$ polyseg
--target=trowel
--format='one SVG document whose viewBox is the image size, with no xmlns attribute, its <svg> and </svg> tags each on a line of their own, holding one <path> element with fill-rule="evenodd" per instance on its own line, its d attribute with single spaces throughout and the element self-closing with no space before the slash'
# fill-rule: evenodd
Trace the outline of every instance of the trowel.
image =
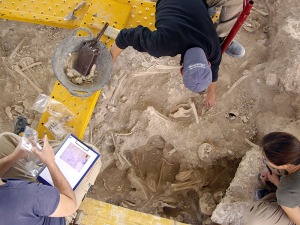
<svg viewBox="0 0 300 225">
<path fill-rule="evenodd" d="M 89 75 L 92 67 L 94 65 L 98 55 L 100 54 L 100 49 L 98 46 L 98 41 L 104 33 L 109 24 L 107 22 L 94 40 L 86 42 L 85 42 L 82 48 L 79 50 L 77 59 L 76 60 L 73 65 L 73 68 L 82 75 L 85 76 Z"/>
<path fill-rule="evenodd" d="M 67 15 L 64 19 L 64 20 L 69 21 L 67 20 L 71 20 L 75 18 L 76 18 L 74 14 L 75 12 L 82 8 L 84 7 L 82 6 L 84 6 L 86 2 L 84 1 L 83 1 L 77 5 L 72 12 Z"/>
</svg>

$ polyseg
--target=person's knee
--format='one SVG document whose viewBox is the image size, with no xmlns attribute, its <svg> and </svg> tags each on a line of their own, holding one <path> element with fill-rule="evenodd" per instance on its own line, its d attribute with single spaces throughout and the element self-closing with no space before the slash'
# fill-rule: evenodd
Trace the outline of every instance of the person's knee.
<svg viewBox="0 0 300 225">
<path fill-rule="evenodd" d="M 9 132 L 4 132 L 0 134 L 0 143 L 10 142 L 15 145 L 18 144 L 18 143 L 21 138 L 21 137 L 13 133 Z"/>
</svg>

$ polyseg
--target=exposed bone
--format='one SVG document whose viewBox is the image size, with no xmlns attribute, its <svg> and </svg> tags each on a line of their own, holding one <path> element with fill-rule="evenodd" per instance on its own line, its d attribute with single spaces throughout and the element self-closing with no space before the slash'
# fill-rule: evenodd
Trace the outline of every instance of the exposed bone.
<svg viewBox="0 0 300 225">
<path fill-rule="evenodd" d="M 33 83 L 34 82 L 30 80 L 23 72 L 18 65 L 14 65 L 13 67 L 14 71 L 15 71 L 25 79 L 26 79 L 31 86 L 40 94 L 43 92 L 37 85 Z"/>
<path fill-rule="evenodd" d="M 123 152 L 120 152 L 119 154 L 127 164 L 131 167 L 132 165 L 127 159 L 124 155 Z"/>
<path fill-rule="evenodd" d="M 129 133 L 115 133 L 115 136 L 131 136 L 129 135 L 133 134 L 133 132 L 136 127 L 140 121 L 138 121 L 131 129 Z"/>
<path fill-rule="evenodd" d="M 35 63 L 34 63 L 25 67 L 21 69 L 22 71 L 27 70 L 33 67 L 40 65 L 42 65 L 42 63 L 41 62 L 37 62 Z"/>
<path fill-rule="evenodd" d="M 178 150 L 174 149 L 168 152 L 169 157 L 170 156 L 176 152 Z"/>
<path fill-rule="evenodd" d="M 160 186 L 163 175 L 163 171 L 164 163 L 165 163 L 163 160 L 161 168 L 160 173 L 158 184 L 159 188 Z"/>
<path fill-rule="evenodd" d="M 133 187 L 134 187 L 138 190 L 140 190 L 143 194 L 145 199 L 148 199 L 147 192 L 146 194 L 146 189 L 145 187 L 140 180 L 142 179 L 138 178 L 134 170 L 131 167 L 131 170 L 130 168 L 127 176 L 131 183 L 132 183 Z"/>
<path fill-rule="evenodd" d="M 188 170 L 190 171 L 183 171 L 179 173 L 175 176 L 176 180 L 180 181 L 182 182 L 187 180 L 190 179 L 193 172 L 193 170 Z"/>
<path fill-rule="evenodd" d="M 267 12 L 265 12 L 255 7 L 252 7 L 252 10 L 257 13 L 263 16 L 267 16 L 270 14 Z"/>
<path fill-rule="evenodd" d="M 30 70 L 28 69 L 26 69 L 32 79 L 33 76 Z M 35 79 L 31 80 L 33 81 L 35 85 L 39 86 Z M 24 66 L 27 66 L 25 65 L 27 64 L 23 63 Z M 22 69 L 21 69 L 22 71 L 24 70 Z"/>
<path fill-rule="evenodd" d="M 171 166 L 175 165 L 173 164 L 168 162 L 166 159 L 162 158 L 162 160 L 166 163 Z"/>
<path fill-rule="evenodd" d="M 152 71 L 144 71 L 146 72 L 141 72 L 133 74 L 132 77 L 136 77 L 145 76 L 154 75 L 163 74 L 167 72 Z"/>
<path fill-rule="evenodd" d="M 153 106 L 150 106 L 146 109 L 150 111 L 150 114 L 154 115 L 161 119 L 166 121 L 167 122 L 171 122 L 171 120 L 170 120 L 165 116 L 156 110 L 155 110 Z"/>
<path fill-rule="evenodd" d="M 189 114 L 191 110 L 192 109 L 185 109 L 182 107 L 180 107 L 176 112 L 172 113 L 169 114 L 170 117 L 177 118 L 183 117 L 187 117 L 191 116 Z"/>
<path fill-rule="evenodd" d="M 248 73 L 245 75 L 244 75 L 237 80 L 230 88 L 228 91 L 223 94 L 221 98 L 224 98 L 225 97 L 233 91 L 233 89 L 235 89 L 241 82 L 253 74 L 249 71 L 249 73 Z"/>
<path fill-rule="evenodd" d="M 116 147 L 116 143 L 114 134 L 112 133 L 109 134 L 111 135 L 114 146 Z"/>
<path fill-rule="evenodd" d="M 157 207 L 159 212 L 163 212 L 163 208 L 165 207 L 172 208 L 177 208 L 177 205 L 171 205 L 167 203 L 162 201 L 158 201 L 158 202 L 152 204 L 153 207 Z"/>
<path fill-rule="evenodd" d="M 200 180 L 197 181 L 192 181 L 181 183 L 171 184 L 172 187 L 174 191 L 178 191 L 190 189 L 198 188 L 198 184 L 204 182 Z M 203 186 L 202 184 L 201 188 Z"/>
<path fill-rule="evenodd" d="M 157 65 L 156 64 L 155 69 L 166 70 L 175 70 L 176 68 L 176 70 L 181 68 L 181 66 L 176 66 L 162 65 Z"/>
<path fill-rule="evenodd" d="M 128 73 L 124 75 L 120 80 L 120 81 L 118 85 L 114 91 L 110 100 L 110 101 L 114 106 L 115 97 L 116 97 L 119 90 L 121 86 L 128 74 Z"/>
<path fill-rule="evenodd" d="M 134 207 L 136 206 L 136 204 L 126 200 L 124 200 L 124 203 L 128 204 L 129 206 Z"/>
<path fill-rule="evenodd" d="M 8 66 L 9 62 L 6 60 L 5 59 L 7 58 L 3 57 L 2 56 L 3 66 L 4 64 L 8 72 L 15 81 L 16 82 L 18 80 L 16 76 L 13 72 Z"/>
<path fill-rule="evenodd" d="M 257 145 L 250 141 L 249 139 L 245 138 L 246 143 L 253 147 L 254 148 L 258 149 L 261 147 Z"/>
<path fill-rule="evenodd" d="M 121 152 L 115 152 L 115 155 L 121 164 L 122 168 L 122 169 L 127 168 L 132 166 L 131 164 Z"/>
<path fill-rule="evenodd" d="M 150 199 L 138 210 L 140 211 L 150 203 L 154 197 L 154 195 L 152 195 Z M 155 200 L 158 198 L 153 199 Z"/>
<path fill-rule="evenodd" d="M 25 38 L 23 38 L 19 43 L 15 49 L 14 50 L 9 57 L 9 59 L 13 59 L 13 58 L 24 42 L 25 40 Z"/>
<path fill-rule="evenodd" d="M 89 139 L 89 143 L 93 143 L 93 127 L 94 126 L 90 125 L 90 130 Z"/>
<path fill-rule="evenodd" d="M 156 185 L 155 181 L 151 179 L 147 179 L 147 185 L 152 192 L 156 192 Z"/>
<path fill-rule="evenodd" d="M 129 132 L 131 133 L 115 133 L 115 136 L 129 136 L 134 132 Z"/>
<path fill-rule="evenodd" d="M 189 103 L 191 107 L 195 117 L 197 125 L 198 123 L 199 125 L 199 119 L 198 115 L 194 102 L 193 103 L 191 99 L 189 99 Z"/>
<path fill-rule="evenodd" d="M 9 106 L 5 108 L 5 112 L 11 121 L 12 119 L 13 121 L 13 116 L 11 110 L 12 110 L 11 107 L 9 107 Z"/>
<path fill-rule="evenodd" d="M 106 182 L 103 178 L 103 185 L 106 190 L 111 191 L 108 187 L 107 188 Z"/>
</svg>

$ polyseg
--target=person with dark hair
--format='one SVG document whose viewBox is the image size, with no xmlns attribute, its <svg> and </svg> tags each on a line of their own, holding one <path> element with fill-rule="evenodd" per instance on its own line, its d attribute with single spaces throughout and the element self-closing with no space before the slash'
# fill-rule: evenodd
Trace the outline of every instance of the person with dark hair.
<svg viewBox="0 0 300 225">
<path fill-rule="evenodd" d="M 261 196 L 261 200 L 252 205 L 246 213 L 244 217 L 244 224 L 251 225 L 291 225 L 293 224 L 300 225 L 300 141 L 294 136 L 284 132 L 272 132 L 263 137 L 262 142 L 262 152 L 265 158 L 267 165 L 261 174 L 261 178 L 265 181 L 269 181 L 277 187 L 276 193 L 271 193 L 265 196 Z M 275 172 L 277 170 L 281 170 L 284 172 L 282 176 Z"/>
</svg>

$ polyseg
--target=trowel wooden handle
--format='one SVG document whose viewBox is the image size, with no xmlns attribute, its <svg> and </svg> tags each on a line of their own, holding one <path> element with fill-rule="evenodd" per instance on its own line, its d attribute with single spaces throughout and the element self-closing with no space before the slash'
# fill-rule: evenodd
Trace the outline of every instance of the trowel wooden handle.
<svg viewBox="0 0 300 225">
<path fill-rule="evenodd" d="M 117 29 L 110 26 L 108 26 L 104 33 L 104 35 L 105 35 L 110 38 L 115 39 L 116 39 L 117 36 L 120 31 L 120 30 Z M 103 28 L 101 26 L 97 24 L 89 23 L 88 26 L 92 27 L 91 28 L 97 29 L 99 30 Z"/>
</svg>

